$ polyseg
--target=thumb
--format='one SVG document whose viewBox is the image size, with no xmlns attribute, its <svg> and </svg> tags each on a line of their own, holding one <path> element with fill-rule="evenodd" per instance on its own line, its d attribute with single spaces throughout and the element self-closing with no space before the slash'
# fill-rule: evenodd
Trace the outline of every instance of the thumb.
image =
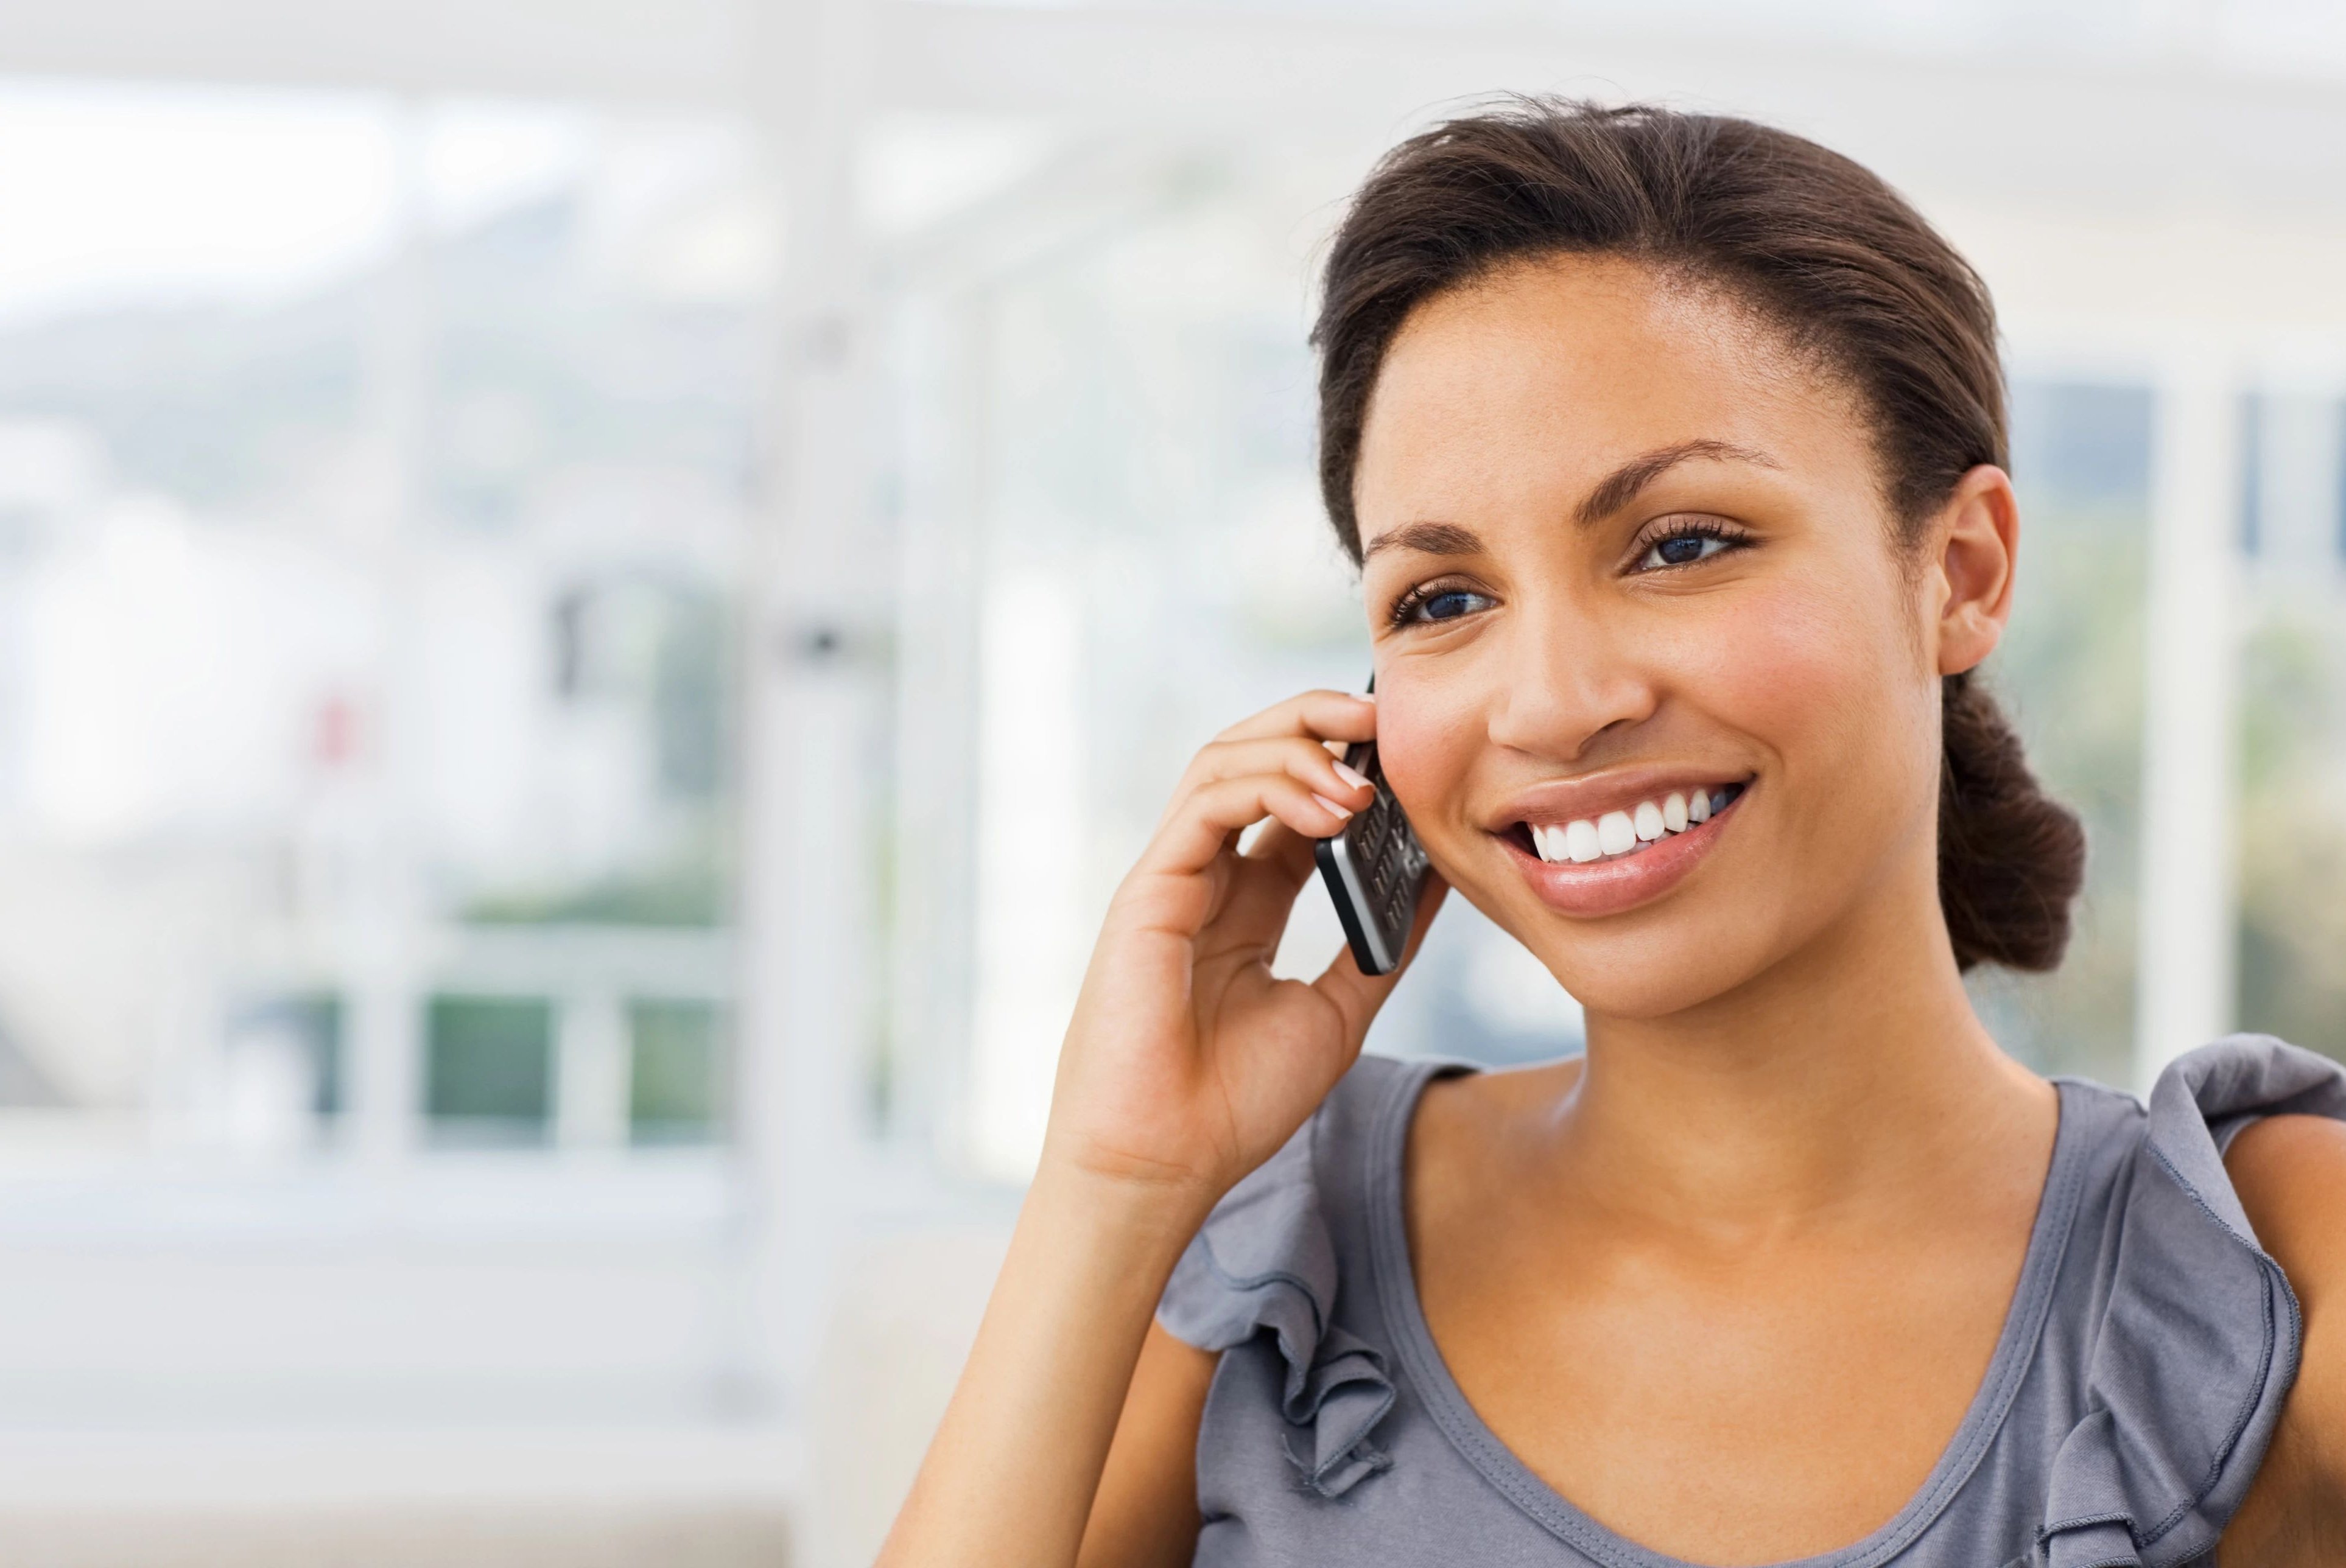
<svg viewBox="0 0 2346 1568">
<path fill-rule="evenodd" d="M 1419 899 L 1412 932 L 1400 964 L 1389 974 L 1369 977 L 1361 971 L 1348 942 L 1313 983 L 1313 989 L 1333 1004 L 1344 1020 L 1348 1038 L 1356 1047 L 1382 1006 L 1413 961 L 1449 889 L 1440 873 L 1429 868 Z"/>
</svg>

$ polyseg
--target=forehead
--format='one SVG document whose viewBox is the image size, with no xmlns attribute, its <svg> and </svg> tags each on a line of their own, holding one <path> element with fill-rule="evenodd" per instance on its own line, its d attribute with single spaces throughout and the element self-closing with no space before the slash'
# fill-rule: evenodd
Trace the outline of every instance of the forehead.
<svg viewBox="0 0 2346 1568">
<path fill-rule="evenodd" d="M 1712 286 L 1667 276 L 1621 258 L 1562 258 L 1519 264 L 1425 301 L 1411 313 L 1388 351 L 1365 419 L 1353 490 L 1364 543 L 1399 523 L 1473 512 L 1485 524 L 1516 510 L 1548 519 L 1571 507 L 1618 463 L 1664 446 L 1705 439 L 1756 449 L 1815 479 L 1849 479 L 1871 486 L 1871 454 L 1853 399 L 1831 373 L 1751 310 Z"/>
</svg>

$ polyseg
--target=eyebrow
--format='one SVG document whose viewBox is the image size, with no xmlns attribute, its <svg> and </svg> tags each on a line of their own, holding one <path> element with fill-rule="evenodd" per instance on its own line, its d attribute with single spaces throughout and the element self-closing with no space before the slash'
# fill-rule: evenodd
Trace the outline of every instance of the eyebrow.
<svg viewBox="0 0 2346 1568">
<path fill-rule="evenodd" d="M 1584 527 L 1598 523 L 1629 504 L 1644 489 L 1673 467 L 1688 461 L 1708 460 L 1740 463 L 1780 469 L 1775 459 L 1755 450 L 1716 440 L 1699 439 L 1650 451 L 1619 466 L 1590 492 L 1576 511 L 1576 521 Z"/>
<path fill-rule="evenodd" d="M 1722 441 L 1698 439 L 1646 453 L 1619 466 L 1597 484 L 1575 511 L 1575 521 L 1585 528 L 1625 508 L 1647 486 L 1680 463 L 1697 460 L 1735 462 L 1773 468 L 1783 466 L 1764 453 Z M 1439 522 L 1415 522 L 1389 530 L 1371 540 L 1363 552 L 1362 562 L 1388 549 L 1408 549 L 1433 555 L 1467 555 L 1482 553 L 1486 546 L 1476 534 L 1457 524 Z"/>
<path fill-rule="evenodd" d="M 1362 555 L 1363 562 L 1385 550 L 1405 548 L 1433 555 L 1467 555 L 1480 553 L 1485 548 L 1480 538 L 1470 530 L 1455 524 L 1438 522 L 1416 522 L 1393 528 L 1377 535 L 1368 545 Z"/>
</svg>

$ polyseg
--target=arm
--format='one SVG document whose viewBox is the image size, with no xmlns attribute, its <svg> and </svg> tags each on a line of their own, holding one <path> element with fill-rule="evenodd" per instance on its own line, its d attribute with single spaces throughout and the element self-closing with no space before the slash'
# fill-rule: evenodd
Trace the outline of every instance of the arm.
<svg viewBox="0 0 2346 1568">
<path fill-rule="evenodd" d="M 938 1563 L 1073 1563 L 1086 1532 L 1114 1436 L 1119 1450 L 1163 1449 L 1178 1441 L 1178 1433 L 1158 1429 L 1161 1400 L 1143 1400 L 1136 1371 L 1158 1293 L 1204 1210 L 1165 1203 L 1063 1169 L 1037 1173 L 968 1363 L 880 1562 L 886 1566 Z M 1130 1499 L 1114 1539 L 1120 1551 L 1182 1520 L 1142 1495 Z"/>
<path fill-rule="evenodd" d="M 2304 1338 L 2299 1374 L 2259 1477 L 2222 1542 L 2220 1558 L 2266 1568 L 2319 1568 L 2346 1561 L 2346 1125 L 2316 1116 L 2287 1115 L 2270 1118 L 2241 1132 L 2227 1156 L 2227 1166 L 2259 1238 L 2287 1275 L 2303 1312 Z"/>
<path fill-rule="evenodd" d="M 1365 781 L 1340 770 L 1325 743 L 1372 736 L 1372 704 L 1324 691 L 1292 700 L 1227 732 L 1195 760 L 1147 850 L 1113 900 L 1063 1044 L 1042 1159 L 963 1378 L 880 1560 L 884 1568 L 1074 1568 L 1098 1512 L 1094 1563 L 1180 1561 L 1195 1535 L 1194 1503 L 1148 1472 L 1149 1458 L 1194 1442 L 1210 1361 L 1149 1331 L 1152 1311 L 1180 1252 L 1219 1197 L 1293 1134 L 1349 1066 L 1395 977 L 1367 978 L 1343 952 L 1315 983 L 1273 979 L 1270 967 L 1293 901 L 1312 870 L 1313 840 L 1332 834 L 1372 797 Z M 1239 832 L 1267 817 L 1273 819 L 1248 852 L 1237 851 Z M 1440 881 L 1430 877 L 1419 934 L 1440 901 Z"/>
<path fill-rule="evenodd" d="M 1204 1407 L 1219 1356 L 1193 1348 L 1153 1325 L 1148 1332 L 1099 1485 L 1078 1561 L 1078 1568 L 1184 1568 L 1190 1563 L 1200 1524 L 1197 1500 L 1196 1449 Z"/>
</svg>

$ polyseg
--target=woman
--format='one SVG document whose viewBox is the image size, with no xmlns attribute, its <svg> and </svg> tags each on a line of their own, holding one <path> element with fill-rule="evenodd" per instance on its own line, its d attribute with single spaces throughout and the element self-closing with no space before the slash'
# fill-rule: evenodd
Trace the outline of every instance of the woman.
<svg viewBox="0 0 2346 1568">
<path fill-rule="evenodd" d="M 1362 575 L 1375 648 L 1375 699 L 1312 692 L 1234 727 L 1199 754 L 1110 910 L 1063 1051 L 1046 1151 L 970 1364 L 882 1561 L 893 1564 L 1472 1563 L 2168 1566 L 2346 1563 L 2346 1075 L 2276 1041 L 2236 1036 L 2178 1063 L 2144 1107 L 2109 1089 L 2039 1078 L 1998 1051 L 1959 979 L 1975 962 L 2047 970 L 2059 961 L 2084 851 L 2075 818 L 2039 794 L 2010 731 L 1972 677 L 2007 620 L 2018 535 L 1991 304 L 1975 274 L 1898 196 L 1860 168 L 1802 139 L 1733 119 L 1531 102 L 1458 121 L 1401 146 L 1370 178 L 1332 246 L 1320 323 L 1324 499 Z M 1587 1013 L 1585 1058 L 1502 1073 L 1357 1056 L 1389 986 L 1341 956 L 1315 983 L 1273 981 L 1267 967 L 1313 849 L 1372 797 L 1329 748 L 1369 738 L 1439 874 L 1418 923 L 1455 887 L 1539 957 Z"/>
</svg>

